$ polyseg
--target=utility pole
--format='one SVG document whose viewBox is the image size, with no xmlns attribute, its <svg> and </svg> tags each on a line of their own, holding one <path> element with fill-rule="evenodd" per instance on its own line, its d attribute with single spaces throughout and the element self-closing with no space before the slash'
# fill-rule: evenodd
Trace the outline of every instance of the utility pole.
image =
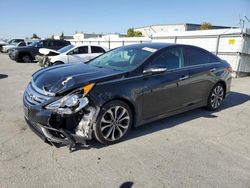
<svg viewBox="0 0 250 188">
<path fill-rule="evenodd" d="M 241 33 L 243 33 L 245 21 L 244 19 L 240 18 L 240 23 Z"/>
</svg>

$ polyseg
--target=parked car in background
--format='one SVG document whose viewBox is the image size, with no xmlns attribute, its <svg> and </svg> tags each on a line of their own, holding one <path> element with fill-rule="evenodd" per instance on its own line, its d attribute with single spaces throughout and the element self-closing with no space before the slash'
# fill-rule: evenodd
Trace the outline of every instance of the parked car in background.
<svg viewBox="0 0 250 188">
<path fill-rule="evenodd" d="M 9 50 L 14 48 L 17 47 L 27 46 L 27 43 L 23 41 L 24 42 L 20 42 L 15 44 L 16 43 L 12 44 L 4 45 L 2 48 L 2 52 L 4 53 L 8 53 Z"/>
<path fill-rule="evenodd" d="M 9 45 L 11 45 L 15 47 L 18 43 L 23 42 L 24 42 L 24 39 L 12 39 L 10 40 L 6 43 L 1 43 L 0 46 L 0 51 L 3 52 L 2 50 L 4 46 Z"/>
<path fill-rule="evenodd" d="M 39 54 L 39 49 L 42 48 L 47 48 L 55 50 L 57 50 L 61 48 L 70 44 L 70 42 L 68 41 L 63 40 L 59 40 L 45 39 L 47 40 L 42 40 L 35 42 L 34 42 L 27 46 L 21 47 L 11 48 L 13 49 L 9 50 L 9 57 L 13 60 L 17 61 L 18 62 L 32 62 L 34 59 L 35 61 L 35 56 Z"/>
<path fill-rule="evenodd" d="M 226 61 L 222 60 L 213 54 L 205 50 L 194 46 L 159 43 L 145 43 L 141 44 L 131 45 L 114 49 L 92 60 L 85 64 L 81 63 L 77 63 L 72 65 L 61 65 L 39 70 L 33 76 L 24 94 L 23 99 L 25 118 L 31 129 L 45 141 L 62 144 L 68 144 L 72 147 L 76 142 L 83 143 L 87 139 L 91 139 L 93 135 L 100 142 L 104 144 L 113 144 L 125 138 L 128 134 L 132 126 L 136 127 L 147 123 L 200 107 L 205 107 L 209 110 L 217 110 L 230 90 L 232 69 Z"/>
<path fill-rule="evenodd" d="M 9 44 L 4 40 L 0 40 L 0 53 L 2 50 L 2 46 Z"/>
<path fill-rule="evenodd" d="M 82 62 L 84 63 L 106 52 L 107 48 L 101 46 L 95 45 L 75 45 L 77 46 L 71 45 L 69 45 L 65 47 L 58 50 L 57 51 L 48 49 L 42 48 L 38 51 L 45 56 L 36 56 L 36 60 L 38 60 L 40 66 L 45 67 L 53 65 L 63 64 L 70 63 L 77 63 Z"/>
</svg>

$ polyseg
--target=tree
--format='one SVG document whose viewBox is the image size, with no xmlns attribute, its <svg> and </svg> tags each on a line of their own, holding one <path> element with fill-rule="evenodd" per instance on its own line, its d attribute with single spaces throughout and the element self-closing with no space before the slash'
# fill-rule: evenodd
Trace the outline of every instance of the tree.
<svg viewBox="0 0 250 188">
<path fill-rule="evenodd" d="M 212 24 L 208 22 L 203 22 L 200 27 L 200 30 L 205 30 L 212 29 Z"/>
<path fill-rule="evenodd" d="M 32 37 L 30 38 L 33 39 L 41 39 L 36 35 L 38 34 L 33 33 Z"/>
<path fill-rule="evenodd" d="M 134 31 L 134 29 L 133 28 L 129 28 L 127 31 L 127 35 L 125 36 L 130 37 L 141 37 L 142 35 L 143 34 L 139 31 Z"/>
<path fill-rule="evenodd" d="M 54 39 L 54 35 L 50 35 L 52 36 L 49 38 L 53 40 Z"/>
<path fill-rule="evenodd" d="M 64 32 L 62 32 L 60 36 L 60 39 L 63 40 L 64 38 Z"/>
</svg>

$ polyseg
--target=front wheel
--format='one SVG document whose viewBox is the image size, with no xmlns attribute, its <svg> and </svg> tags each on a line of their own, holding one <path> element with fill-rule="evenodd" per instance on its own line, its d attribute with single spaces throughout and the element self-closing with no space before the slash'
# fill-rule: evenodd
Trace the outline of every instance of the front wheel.
<svg viewBox="0 0 250 188">
<path fill-rule="evenodd" d="M 211 91 L 209 97 L 208 96 L 207 108 L 208 110 L 213 111 L 217 110 L 221 105 L 224 98 L 225 90 L 224 86 L 220 83 L 219 83 L 215 85 Z"/>
<path fill-rule="evenodd" d="M 102 107 L 98 116 L 96 124 L 94 127 L 94 132 L 96 139 L 100 142 L 104 144 L 112 144 L 116 143 L 120 141 L 127 136 L 128 132 L 130 131 L 133 120 L 133 118 L 130 107 L 125 103 L 121 101 L 116 100 L 114 101 L 109 102 Z"/>
<path fill-rule="evenodd" d="M 32 59 L 30 55 L 24 55 L 22 58 L 22 62 L 27 63 L 31 63 L 32 61 Z"/>
</svg>

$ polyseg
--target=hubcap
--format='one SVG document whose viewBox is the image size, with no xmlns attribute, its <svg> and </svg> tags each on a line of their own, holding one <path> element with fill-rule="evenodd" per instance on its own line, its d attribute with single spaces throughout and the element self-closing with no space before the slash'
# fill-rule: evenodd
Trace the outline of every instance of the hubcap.
<svg viewBox="0 0 250 188">
<path fill-rule="evenodd" d="M 31 62 L 31 60 L 29 56 L 24 56 L 23 59 L 24 62 Z"/>
<path fill-rule="evenodd" d="M 211 104 L 214 109 L 218 108 L 220 106 L 223 99 L 224 94 L 224 90 L 223 90 L 222 86 L 218 86 L 214 88 L 211 98 Z"/>
<path fill-rule="evenodd" d="M 130 116 L 128 112 L 124 107 L 120 106 L 114 106 L 107 110 L 103 115 L 100 123 L 101 129 L 102 134 L 106 140 L 113 141 L 114 141 L 122 137 L 127 131 L 129 127 L 130 121 Z"/>
</svg>

